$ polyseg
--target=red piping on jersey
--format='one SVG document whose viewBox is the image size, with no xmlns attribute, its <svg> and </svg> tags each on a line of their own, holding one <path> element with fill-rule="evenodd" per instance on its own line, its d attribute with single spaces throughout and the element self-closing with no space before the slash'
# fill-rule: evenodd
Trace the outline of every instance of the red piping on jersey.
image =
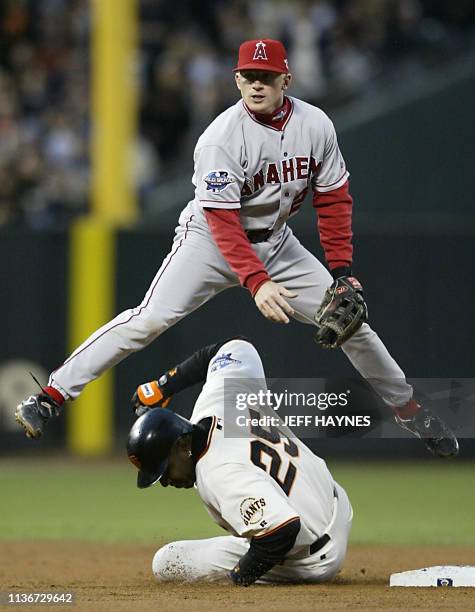
<svg viewBox="0 0 475 612">
<path fill-rule="evenodd" d="M 288 524 L 297 520 L 301 520 L 299 516 L 294 516 L 296 517 L 292 517 L 274 528 L 271 530 L 263 534 L 258 536 L 254 536 L 254 539 L 262 539 L 274 533 Z"/>
<path fill-rule="evenodd" d="M 78 355 L 88 348 L 96 341 L 110 331 L 122 325 L 129 323 L 134 318 L 140 315 L 143 310 L 147 307 L 159 281 L 176 253 L 182 245 L 187 236 L 189 227 L 194 215 L 191 215 L 185 225 L 185 233 L 174 252 L 171 253 L 168 261 L 163 268 L 160 274 L 151 288 L 150 294 L 145 304 L 139 308 L 137 312 L 133 314 L 125 321 L 117 324 L 107 329 L 79 351 L 70 356 L 67 360 L 52 372 L 51 376 L 61 368 L 68 363 Z"/>
<path fill-rule="evenodd" d="M 209 449 L 213 432 L 214 432 L 217 422 L 217 418 L 213 416 L 212 418 L 213 420 L 212 424 L 208 433 L 208 435 L 206 445 L 204 449 L 199 456 L 196 461 L 196 463 L 206 454 Z"/>
<path fill-rule="evenodd" d="M 248 108 L 243 100 L 243 104 L 246 111 L 253 120 L 258 123 L 276 131 L 283 131 L 293 113 L 293 103 L 291 99 L 284 97 L 284 104 L 271 115 L 266 115 L 258 113 L 255 113 Z M 273 125 L 271 123 L 275 115 L 285 110 L 287 111 L 283 118 L 281 120 L 275 121 Z"/>
<path fill-rule="evenodd" d="M 317 226 L 320 237 L 320 241 L 325 253 L 326 260 L 331 270 L 338 267 L 351 265 L 353 252 L 352 239 L 352 207 L 353 201 L 349 191 L 349 184 L 348 179 L 343 185 L 336 189 L 326 192 L 314 192 L 313 205 L 317 213 Z"/>
<path fill-rule="evenodd" d="M 271 279 L 263 264 L 254 251 L 246 235 L 240 220 L 239 209 L 221 209 L 205 208 L 204 212 L 213 238 L 221 253 L 231 269 L 237 276 L 241 285 L 249 289 L 253 297 L 262 284 Z"/>
</svg>

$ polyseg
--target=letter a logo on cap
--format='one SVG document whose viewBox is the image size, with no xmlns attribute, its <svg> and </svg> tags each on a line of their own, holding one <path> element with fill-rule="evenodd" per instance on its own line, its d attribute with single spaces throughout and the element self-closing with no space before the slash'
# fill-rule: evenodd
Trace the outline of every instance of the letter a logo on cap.
<svg viewBox="0 0 475 612">
<path fill-rule="evenodd" d="M 235 72 L 246 70 L 261 70 L 279 73 L 289 73 L 289 68 L 286 59 L 287 54 L 283 44 L 279 41 L 271 39 L 252 39 L 254 40 L 245 41 L 240 45 L 237 65 L 234 69 Z"/>
<path fill-rule="evenodd" d="M 265 49 L 266 45 L 263 41 L 260 41 L 256 43 L 256 45 L 253 60 L 268 60 Z"/>
</svg>

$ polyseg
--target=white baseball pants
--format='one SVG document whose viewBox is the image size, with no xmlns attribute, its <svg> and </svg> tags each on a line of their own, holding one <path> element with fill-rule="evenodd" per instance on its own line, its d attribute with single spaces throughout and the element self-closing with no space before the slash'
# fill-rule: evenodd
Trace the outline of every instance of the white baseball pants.
<svg viewBox="0 0 475 612">
<path fill-rule="evenodd" d="M 153 574 L 158 581 L 214 581 L 223 580 L 249 548 L 249 541 L 242 537 L 224 536 L 200 540 L 173 542 L 159 549 L 154 556 L 152 564 Z M 330 537 L 329 543 L 312 555 L 302 553 L 296 558 L 287 559 L 264 575 L 258 582 L 263 583 L 294 582 L 324 582 L 332 579 L 340 569 L 346 556 L 347 544 L 353 516 L 352 508 L 345 490 L 335 482 L 338 493 L 338 498 L 331 524 L 325 531 Z"/>
</svg>

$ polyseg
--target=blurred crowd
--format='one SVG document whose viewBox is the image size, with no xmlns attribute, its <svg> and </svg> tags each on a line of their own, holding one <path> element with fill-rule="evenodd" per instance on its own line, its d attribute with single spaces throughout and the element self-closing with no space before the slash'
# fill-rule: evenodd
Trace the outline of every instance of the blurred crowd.
<svg viewBox="0 0 475 612">
<path fill-rule="evenodd" d="M 66 227 L 72 217 L 85 211 L 87 207 L 88 177 L 88 105 L 87 50 L 89 35 L 89 7 L 86 1 L 43 0 L 39 2 L 24 0 L 0 0 L 0 225 L 10 222 L 21 222 L 38 229 Z"/>
<path fill-rule="evenodd" d="M 266 37 L 282 39 L 289 52 L 289 63 L 294 79 L 291 93 L 330 110 L 393 80 L 403 81 L 406 74 L 435 67 L 474 48 L 475 2 L 468 0 L 181 0 L 178 4 L 166 0 L 140 0 L 140 48 L 138 72 L 140 80 L 140 130 L 134 150 L 134 170 L 137 189 L 141 199 L 153 198 L 154 186 L 179 172 L 184 166 L 189 167 L 191 151 L 196 138 L 214 116 L 236 101 L 238 95 L 231 74 L 240 41 L 251 38 Z M 89 42 L 91 26 L 90 0 L 0 0 L 0 226 L 16 223 L 38 229 L 63 229 L 75 216 L 88 210 L 89 164 Z"/>
</svg>

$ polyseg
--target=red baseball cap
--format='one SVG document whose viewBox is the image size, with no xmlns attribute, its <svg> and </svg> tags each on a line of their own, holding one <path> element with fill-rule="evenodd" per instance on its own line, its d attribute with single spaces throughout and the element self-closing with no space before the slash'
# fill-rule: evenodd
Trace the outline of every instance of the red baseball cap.
<svg viewBox="0 0 475 612">
<path fill-rule="evenodd" d="M 287 57 L 287 53 L 283 44 L 279 40 L 265 39 L 244 41 L 240 46 L 239 51 L 238 63 L 234 71 L 249 70 L 261 70 L 282 73 L 289 73 Z"/>
</svg>

